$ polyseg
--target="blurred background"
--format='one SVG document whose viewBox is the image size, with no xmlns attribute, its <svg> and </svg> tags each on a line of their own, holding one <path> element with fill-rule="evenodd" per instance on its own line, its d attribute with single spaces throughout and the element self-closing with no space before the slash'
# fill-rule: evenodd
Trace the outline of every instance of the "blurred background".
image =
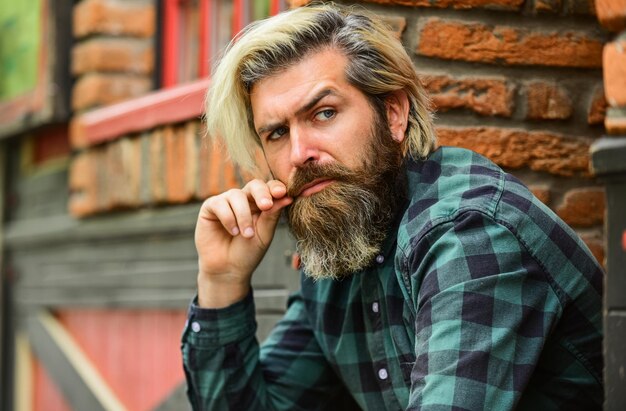
<svg viewBox="0 0 626 411">
<path fill-rule="evenodd" d="M 232 165 L 218 146 L 206 143 L 201 118 L 211 67 L 228 41 L 249 22 L 308 3 L 304 0 L 118 0 L 1 0 L 0 11 L 0 263 L 0 410 L 102 410 L 157 411 L 188 409 L 179 346 L 187 306 L 195 291 L 197 260 L 192 238 L 200 200 L 244 183 L 249 176 Z M 578 232 L 607 271 L 605 307 L 606 409 L 626 409 L 626 252 L 626 38 L 626 1 L 620 0 L 373 0 L 352 2 L 381 16 L 404 43 L 434 101 L 440 144 L 464 146 L 484 154 L 525 182 L 534 193 Z M 298 287 L 299 278 L 291 263 L 294 246 L 283 225 L 254 281 L 260 340 L 284 311 L 287 295 Z"/>
</svg>

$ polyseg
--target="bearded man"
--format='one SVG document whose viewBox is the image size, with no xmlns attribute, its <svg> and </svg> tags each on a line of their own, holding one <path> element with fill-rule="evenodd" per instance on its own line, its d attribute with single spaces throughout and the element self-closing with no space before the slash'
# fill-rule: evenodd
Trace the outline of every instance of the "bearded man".
<svg viewBox="0 0 626 411">
<path fill-rule="evenodd" d="M 257 146 L 262 149 L 273 180 L 253 180 L 243 187 L 207 199 L 200 209 L 195 237 L 199 258 L 198 295 L 191 305 L 182 347 L 189 397 L 194 410 L 422 410 L 599 409 L 602 403 L 601 311 L 602 271 L 580 239 L 520 182 L 480 155 L 462 149 L 436 146 L 428 104 L 410 58 L 392 34 L 375 19 L 331 4 L 296 9 L 250 26 L 229 47 L 214 74 L 207 101 L 207 125 L 213 133 L 222 135 L 235 162 L 251 167 Z M 303 262 L 301 290 L 290 298 L 286 313 L 261 348 L 255 339 L 255 319 L 250 279 L 271 242 L 281 211 L 285 210 Z"/>
</svg>

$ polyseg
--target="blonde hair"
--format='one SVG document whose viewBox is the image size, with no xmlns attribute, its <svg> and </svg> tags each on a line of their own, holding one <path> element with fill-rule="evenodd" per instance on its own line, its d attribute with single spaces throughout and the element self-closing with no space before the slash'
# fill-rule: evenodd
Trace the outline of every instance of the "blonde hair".
<svg viewBox="0 0 626 411">
<path fill-rule="evenodd" d="M 226 144 L 232 160 L 246 169 L 255 169 L 255 151 L 261 144 L 254 127 L 249 92 L 255 83 L 296 64 L 312 52 L 331 47 L 344 53 L 349 60 L 346 70 L 346 79 L 367 97 L 375 108 L 384 108 L 384 99 L 393 91 L 404 90 L 408 96 L 410 105 L 408 125 L 404 142 L 404 153 L 417 158 L 424 158 L 434 149 L 436 140 L 429 108 L 429 101 L 422 87 L 410 58 L 401 44 L 385 25 L 361 11 L 357 13 L 350 9 L 332 4 L 318 4 L 288 11 L 267 19 L 250 24 L 230 43 L 212 76 L 212 81 L 207 95 L 205 117 L 209 134 L 220 136 Z"/>
</svg>

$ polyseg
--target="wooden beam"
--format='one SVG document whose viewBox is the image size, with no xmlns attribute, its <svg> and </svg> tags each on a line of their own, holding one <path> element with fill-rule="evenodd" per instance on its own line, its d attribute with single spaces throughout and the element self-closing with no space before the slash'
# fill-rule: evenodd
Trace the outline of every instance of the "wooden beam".
<svg viewBox="0 0 626 411">
<path fill-rule="evenodd" d="M 9 283 L 5 269 L 3 254 L 4 254 L 4 235 L 5 237 L 4 222 L 5 218 L 3 217 L 0 220 L 0 398 L 4 398 L 8 394 L 4 391 L 11 385 L 3 381 L 5 374 L 3 371 L 7 365 L 6 363 L 9 341 L 8 335 L 5 335 L 6 328 L 9 323 L 5 310 L 8 305 L 7 297 L 9 296 L 8 289 Z M 5 188 L 4 184 L 5 180 L 5 174 L 8 167 L 5 154 L 6 144 L 0 145 L 0 217 L 5 215 L 4 209 L 5 199 Z M 4 400 L 0 400 L 0 406 L 1 408 Z"/>
<path fill-rule="evenodd" d="M 27 336 L 22 331 L 16 335 L 15 342 L 15 358 L 14 381 L 14 404 L 13 409 L 16 411 L 29 411 L 33 410 L 33 366 L 30 347 Z"/>
<path fill-rule="evenodd" d="M 164 8 L 164 21 L 162 59 L 162 87 L 167 88 L 174 86 L 178 83 L 178 76 L 179 72 L 178 68 L 180 39 L 180 16 L 181 0 L 163 0 L 162 4 Z"/>
<path fill-rule="evenodd" d="M 55 380 L 68 403 L 76 410 L 111 411 L 126 411 L 126 408 L 107 384 L 78 345 L 58 321 L 45 310 L 28 318 L 27 327 L 30 340 L 36 354 L 53 380 Z"/>
<path fill-rule="evenodd" d="M 137 98 L 114 104 L 79 115 L 72 120 L 70 128 L 70 138 L 73 148 L 83 148 L 115 139 L 127 134 L 141 132 L 165 124 L 171 124 L 197 118 L 202 114 L 204 107 L 204 99 L 209 83 L 208 78 L 150 93 Z"/>
<path fill-rule="evenodd" d="M 210 59 L 214 52 L 211 47 L 211 25 L 214 24 L 212 14 L 214 7 L 212 3 L 215 0 L 200 0 L 199 9 L 199 48 L 197 65 L 198 63 L 198 78 L 205 78 L 209 76 L 210 72 Z"/>
<path fill-rule="evenodd" d="M 152 409 L 152 411 L 176 411 L 188 409 L 190 408 L 189 401 L 186 394 L 187 386 L 186 382 L 184 382 L 178 386 L 159 404 Z"/>
</svg>

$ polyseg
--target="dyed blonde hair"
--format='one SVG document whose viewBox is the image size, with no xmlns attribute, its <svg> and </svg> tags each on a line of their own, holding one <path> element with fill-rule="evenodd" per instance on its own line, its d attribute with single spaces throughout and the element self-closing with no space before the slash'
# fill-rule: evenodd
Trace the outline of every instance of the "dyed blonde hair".
<svg viewBox="0 0 626 411">
<path fill-rule="evenodd" d="M 332 4 L 319 4 L 295 9 L 249 25 L 232 41 L 214 72 L 207 96 L 205 117 L 209 134 L 221 136 L 227 147 L 232 160 L 246 169 L 255 169 L 255 149 L 260 146 L 260 139 L 255 131 L 249 93 L 255 83 L 294 65 L 313 52 L 329 47 L 339 50 L 347 57 L 346 79 L 369 99 L 372 106 L 384 112 L 385 97 L 394 91 L 403 90 L 407 93 L 410 105 L 408 124 L 403 148 L 405 153 L 415 158 L 423 158 L 433 150 L 436 142 L 428 101 L 409 56 L 390 30 L 376 19 L 365 14 Z"/>
</svg>

